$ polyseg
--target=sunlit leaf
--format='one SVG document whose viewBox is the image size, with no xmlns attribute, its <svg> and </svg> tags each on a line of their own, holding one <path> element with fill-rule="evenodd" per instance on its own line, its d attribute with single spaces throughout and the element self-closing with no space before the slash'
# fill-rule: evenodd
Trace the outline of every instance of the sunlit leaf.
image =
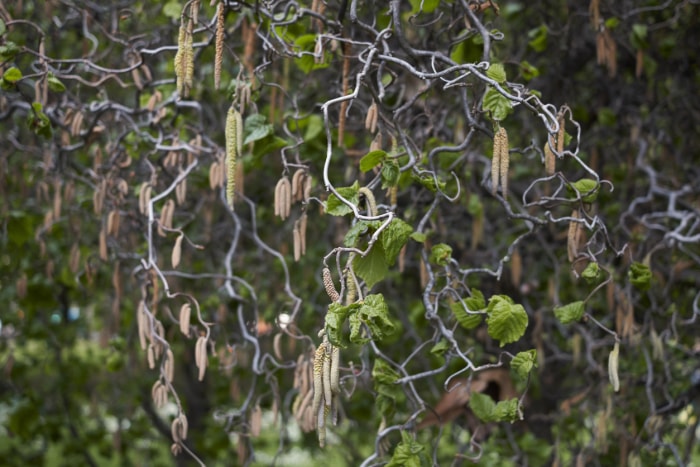
<svg viewBox="0 0 700 467">
<path fill-rule="evenodd" d="M 585 310 L 583 301 L 576 301 L 561 307 L 554 308 L 554 313 L 558 320 L 563 324 L 568 324 L 579 321 L 583 316 Z"/>
<path fill-rule="evenodd" d="M 489 302 L 487 322 L 488 328 L 488 333 L 491 337 L 500 341 L 501 348 L 506 344 L 518 341 L 524 334 L 528 324 L 528 319 L 527 314 L 522 305 L 512 303 L 512 300 L 507 296 L 497 295 L 490 298 Z"/>
</svg>

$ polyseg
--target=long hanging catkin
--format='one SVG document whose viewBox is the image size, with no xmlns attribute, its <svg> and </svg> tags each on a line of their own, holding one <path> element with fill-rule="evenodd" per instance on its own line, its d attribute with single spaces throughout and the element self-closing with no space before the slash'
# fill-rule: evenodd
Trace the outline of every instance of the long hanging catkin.
<svg viewBox="0 0 700 467">
<path fill-rule="evenodd" d="M 236 108 L 232 105 L 229 109 L 227 116 L 225 129 L 226 145 L 226 162 L 227 184 L 226 195 L 229 206 L 233 209 L 235 185 L 236 162 L 242 151 L 243 129 L 242 117 Z"/>
</svg>

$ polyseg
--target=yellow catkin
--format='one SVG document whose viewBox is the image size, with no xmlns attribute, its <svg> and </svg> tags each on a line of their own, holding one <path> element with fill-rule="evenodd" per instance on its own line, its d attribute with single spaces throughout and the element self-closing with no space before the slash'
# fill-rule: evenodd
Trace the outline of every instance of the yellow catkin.
<svg viewBox="0 0 700 467">
<path fill-rule="evenodd" d="M 499 170 L 500 178 L 500 182 L 502 190 L 502 195 L 505 199 L 508 194 L 509 161 L 509 145 L 507 132 L 505 128 L 501 127 L 498 131 L 496 136 L 499 140 L 500 158 L 500 165 Z"/>
<path fill-rule="evenodd" d="M 369 188 L 365 187 L 361 187 L 358 191 L 359 194 L 363 195 L 366 201 L 367 212 L 369 216 L 377 216 L 377 207 L 375 198 L 373 192 Z"/>
<path fill-rule="evenodd" d="M 332 346 L 331 354 L 330 381 L 330 386 L 333 394 L 337 394 L 340 392 L 339 375 L 339 348 L 335 346 Z"/>
<path fill-rule="evenodd" d="M 217 11 L 217 20 L 215 40 L 214 82 L 215 89 L 219 89 L 221 76 L 223 57 L 224 33 L 224 29 L 225 25 L 224 21 L 225 17 L 224 9 L 225 9 L 223 1 L 218 4 Z"/>
<path fill-rule="evenodd" d="M 183 66 L 184 70 L 183 77 L 184 86 L 183 90 L 183 94 L 186 98 L 189 94 L 189 92 L 193 86 L 194 64 L 193 33 L 193 22 L 191 19 L 188 23 L 183 51 Z"/>
<path fill-rule="evenodd" d="M 508 181 L 509 157 L 508 147 L 509 148 L 507 131 L 502 126 L 494 133 L 493 144 L 493 154 L 491 171 L 492 187 L 492 192 L 495 196 L 498 190 L 499 180 L 502 190 L 503 196 L 507 197 Z"/>
<path fill-rule="evenodd" d="M 190 323 L 191 311 L 191 307 L 189 303 L 184 303 L 180 310 L 179 317 L 179 324 L 180 330 L 185 336 L 189 336 Z"/>
<path fill-rule="evenodd" d="M 620 342 L 615 342 L 613 349 L 609 354 L 608 365 L 609 379 L 614 391 L 618 392 L 620 388 L 620 384 L 618 372 L 619 343 Z"/>
<path fill-rule="evenodd" d="M 229 109 L 227 116 L 225 128 L 226 148 L 226 164 L 227 184 L 226 195 L 229 206 L 233 209 L 235 185 L 236 163 L 242 151 L 242 133 L 243 127 L 241 113 L 232 105 Z"/>
<path fill-rule="evenodd" d="M 326 349 L 326 343 L 321 343 L 315 352 L 313 364 L 313 396 L 312 413 L 317 414 L 322 405 L 324 394 L 323 382 L 324 378 L 323 377 L 324 357 Z"/>
<path fill-rule="evenodd" d="M 174 67 L 176 78 L 177 95 L 181 95 L 183 91 L 184 77 L 184 54 L 186 31 L 185 23 L 181 20 L 178 36 L 178 48 L 174 60 Z"/>
</svg>

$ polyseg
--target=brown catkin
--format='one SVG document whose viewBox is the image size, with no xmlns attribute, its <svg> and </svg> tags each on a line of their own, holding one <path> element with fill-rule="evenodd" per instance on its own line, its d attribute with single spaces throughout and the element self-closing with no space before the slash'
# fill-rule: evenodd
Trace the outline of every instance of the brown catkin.
<svg viewBox="0 0 700 467">
<path fill-rule="evenodd" d="M 217 20 L 215 42 L 214 81 L 215 89 L 219 89 L 220 85 L 222 66 L 223 59 L 224 29 L 225 25 L 224 21 L 225 17 L 224 10 L 225 6 L 222 0 L 217 7 Z"/>
<path fill-rule="evenodd" d="M 229 206 L 233 209 L 236 169 L 236 163 L 242 151 L 242 145 L 243 141 L 242 134 L 243 128 L 242 117 L 239 111 L 232 105 L 229 109 L 227 116 L 225 129 L 226 147 L 226 162 L 227 188 L 226 195 Z"/>
<path fill-rule="evenodd" d="M 550 135 L 548 138 L 548 142 L 545 143 L 543 151 L 544 151 L 544 157 L 545 171 L 546 175 L 553 175 L 555 171 L 556 167 L 556 157 L 554 153 L 551 148 L 550 144 L 553 144 L 553 139 Z"/>
<path fill-rule="evenodd" d="M 568 258 L 570 262 L 573 262 L 577 255 L 578 251 L 578 243 L 580 238 L 580 234 L 581 224 L 575 220 L 576 219 L 580 218 L 578 209 L 574 209 L 571 214 L 571 216 L 574 220 L 570 220 L 567 236 L 567 248 Z"/>
<path fill-rule="evenodd" d="M 337 302 L 340 300 L 340 296 L 335 287 L 330 270 L 329 268 L 325 267 L 322 272 L 323 282 L 326 291 L 328 295 L 332 302 Z"/>
<path fill-rule="evenodd" d="M 564 112 L 560 111 L 557 116 L 559 128 L 557 135 L 556 143 L 556 149 L 559 156 L 561 156 L 564 150 L 565 144 L 565 138 L 566 134 L 565 129 L 565 123 Z"/>
<path fill-rule="evenodd" d="M 293 248 L 294 262 L 298 262 L 301 256 L 301 237 L 300 233 L 299 220 L 297 220 L 294 225 L 293 232 Z"/>
<path fill-rule="evenodd" d="M 177 238 L 172 250 L 171 257 L 171 263 L 173 268 L 176 269 L 180 262 L 181 258 L 181 254 L 182 242 L 184 237 L 181 233 Z"/>
</svg>

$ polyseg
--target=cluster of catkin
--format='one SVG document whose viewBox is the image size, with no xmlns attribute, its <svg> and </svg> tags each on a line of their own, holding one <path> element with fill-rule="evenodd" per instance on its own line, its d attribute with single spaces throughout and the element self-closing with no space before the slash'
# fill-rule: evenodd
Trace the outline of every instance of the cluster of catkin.
<svg viewBox="0 0 700 467">
<path fill-rule="evenodd" d="M 340 393 L 339 376 L 339 348 L 332 345 L 324 334 L 323 341 L 315 351 L 313 363 L 313 398 L 311 412 L 316 418 L 316 428 L 320 447 L 324 447 L 326 438 L 326 418 L 330 413 L 332 423 L 336 426 L 338 419 L 338 397 Z"/>
<path fill-rule="evenodd" d="M 181 18 L 178 36 L 178 48 L 174 60 L 174 66 L 176 77 L 176 84 L 178 95 L 187 97 L 193 86 L 194 62 L 193 33 L 199 6 L 199 2 L 195 1 L 190 4 L 190 10 L 189 19 L 186 19 L 185 11 L 184 9 Z"/>
<path fill-rule="evenodd" d="M 305 204 L 311 196 L 312 181 L 311 177 L 305 169 L 300 168 L 293 175 L 291 181 L 287 176 L 283 176 L 278 182 L 275 188 L 274 197 L 274 214 L 284 220 L 288 218 L 291 212 L 291 207 L 293 202 L 301 202 Z M 294 257 L 295 261 L 299 261 L 300 257 L 304 255 L 306 251 L 306 233 L 308 220 L 306 210 L 304 210 L 299 219 L 295 220 L 293 231 L 293 243 Z"/>
<path fill-rule="evenodd" d="M 492 193 L 496 196 L 500 183 L 503 197 L 507 198 L 508 182 L 509 158 L 509 144 L 507 130 L 503 127 L 499 127 L 494 134 L 493 143 L 493 153 L 491 174 L 492 182 Z"/>
</svg>

